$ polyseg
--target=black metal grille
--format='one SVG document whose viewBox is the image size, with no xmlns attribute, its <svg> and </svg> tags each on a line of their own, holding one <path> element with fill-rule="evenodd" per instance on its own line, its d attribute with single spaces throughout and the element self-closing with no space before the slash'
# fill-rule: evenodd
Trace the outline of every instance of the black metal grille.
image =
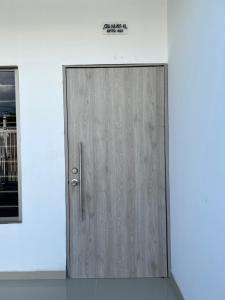
<svg viewBox="0 0 225 300">
<path fill-rule="evenodd" d="M 0 71 L 0 218 L 5 218 L 18 217 L 19 208 L 18 199 L 18 175 L 17 152 L 17 139 L 16 116 L 15 86 L 15 75 L 14 71 Z"/>
</svg>

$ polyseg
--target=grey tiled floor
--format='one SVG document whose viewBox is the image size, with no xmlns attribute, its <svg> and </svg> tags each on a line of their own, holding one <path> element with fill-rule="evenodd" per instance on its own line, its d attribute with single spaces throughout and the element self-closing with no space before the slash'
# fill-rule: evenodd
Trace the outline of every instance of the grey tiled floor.
<svg viewBox="0 0 225 300">
<path fill-rule="evenodd" d="M 46 280 L 24 281 L 0 281 L 0 300 L 77 300 L 123 300 L 180 300 L 169 279 L 80 279 L 78 280 Z"/>
</svg>

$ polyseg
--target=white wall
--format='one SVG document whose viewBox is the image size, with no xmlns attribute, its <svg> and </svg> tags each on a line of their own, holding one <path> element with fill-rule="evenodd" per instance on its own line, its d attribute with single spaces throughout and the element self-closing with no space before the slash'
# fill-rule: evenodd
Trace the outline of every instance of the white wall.
<svg viewBox="0 0 225 300">
<path fill-rule="evenodd" d="M 162 63 L 167 62 L 167 39 L 166 0 L 127 0 L 123 1 L 86 0 L 1 0 L 0 17 L 0 66 L 15 65 L 19 66 L 20 94 L 20 106 L 22 149 L 22 184 L 23 224 L 0 225 L 0 271 L 59 270 L 64 270 L 66 258 L 65 226 L 64 147 L 63 95 L 62 72 L 62 65 L 71 64 L 126 63 Z M 102 23 L 108 21 L 127 21 L 129 26 L 129 34 L 125 36 L 106 36 L 101 33 Z"/>
<path fill-rule="evenodd" d="M 225 43 L 225 0 L 210 1 L 202 0 L 168 0 L 169 18 L 169 101 L 170 125 L 170 165 L 171 211 L 172 257 L 172 271 L 183 293 L 186 300 L 225 300 L 225 133 Z"/>
</svg>

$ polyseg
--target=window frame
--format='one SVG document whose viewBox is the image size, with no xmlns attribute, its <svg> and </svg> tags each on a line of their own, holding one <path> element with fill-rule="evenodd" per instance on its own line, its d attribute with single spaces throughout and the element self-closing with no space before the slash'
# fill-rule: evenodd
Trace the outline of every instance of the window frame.
<svg viewBox="0 0 225 300">
<path fill-rule="evenodd" d="M 20 120 L 20 111 L 19 90 L 19 80 L 18 67 L 16 66 L 11 66 L 7 67 L 0 67 L 0 72 L 5 71 L 12 71 L 14 72 L 15 80 L 15 94 L 16 114 L 16 122 L 17 142 L 17 163 L 18 183 L 18 216 L 16 217 L 0 217 L 0 224 L 23 223 L 22 222 L 22 186 L 21 181 L 22 177 L 21 166 L 21 149 Z"/>
</svg>

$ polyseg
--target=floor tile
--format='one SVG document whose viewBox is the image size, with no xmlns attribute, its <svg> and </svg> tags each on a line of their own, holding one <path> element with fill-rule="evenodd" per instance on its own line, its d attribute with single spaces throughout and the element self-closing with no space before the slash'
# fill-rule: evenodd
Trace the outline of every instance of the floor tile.
<svg viewBox="0 0 225 300">
<path fill-rule="evenodd" d="M 169 279 L 160 279 L 147 278 L 143 279 L 91 279 L 59 280 L 41 280 L 19 281 L 0 281 L 0 300 L 180 300 L 176 294 L 175 290 Z"/>
</svg>

